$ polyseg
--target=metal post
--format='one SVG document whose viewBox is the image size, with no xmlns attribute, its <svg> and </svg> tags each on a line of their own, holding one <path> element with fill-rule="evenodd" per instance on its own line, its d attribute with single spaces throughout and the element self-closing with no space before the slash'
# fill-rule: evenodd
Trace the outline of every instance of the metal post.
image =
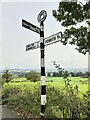
<svg viewBox="0 0 90 120">
<path fill-rule="evenodd" d="M 44 115 L 46 107 L 46 87 L 45 74 L 45 55 L 44 51 L 45 53 L 44 47 L 45 49 L 44 42 L 44 22 L 47 16 L 47 14 L 45 10 L 43 10 L 39 13 L 38 17 L 38 21 L 40 24 L 40 49 L 41 59 L 40 57 L 41 61 L 41 119 L 45 118 L 44 117 Z"/>
<path fill-rule="evenodd" d="M 45 76 L 45 58 L 44 54 L 45 56 L 44 49 L 44 26 L 43 21 L 41 21 L 40 26 L 41 29 L 40 34 L 40 45 L 41 59 L 41 118 L 45 117 L 44 116 L 44 114 L 46 106 L 46 89 Z"/>
</svg>

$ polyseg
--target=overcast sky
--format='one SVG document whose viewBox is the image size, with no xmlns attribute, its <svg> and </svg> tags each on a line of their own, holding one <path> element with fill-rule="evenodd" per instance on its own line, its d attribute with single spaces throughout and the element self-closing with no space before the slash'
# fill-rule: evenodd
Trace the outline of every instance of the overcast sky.
<svg viewBox="0 0 90 120">
<path fill-rule="evenodd" d="M 3 69 L 8 68 L 20 68 L 24 69 L 26 68 L 35 69 L 40 69 L 40 49 L 32 50 L 26 52 L 25 49 L 27 44 L 29 44 L 39 40 L 39 34 L 36 33 L 22 27 L 21 23 L 22 19 L 24 19 L 39 27 L 39 24 L 37 20 L 37 17 L 40 11 L 44 9 L 45 10 L 47 11 L 47 17 L 44 23 L 45 35 L 45 37 L 47 37 L 56 33 L 60 31 L 63 31 L 63 29 L 59 22 L 52 16 L 52 10 L 58 8 L 58 2 L 37 2 L 33 1 L 35 2 L 7 2 L 2 3 L 2 12 L 0 6 L 0 10 L 2 14 L 2 21 L 0 19 L 0 22 L 2 22 L 2 36 L 0 34 L 0 41 L 2 38 L 2 43 L 0 47 L 0 56 L 2 59 L 2 64 L 0 60 L 0 62 L 2 66 Z M 88 67 L 88 55 L 83 55 L 77 51 L 75 50 L 74 46 L 69 45 L 65 46 L 61 45 L 63 44 L 59 42 L 57 43 L 55 43 L 46 47 L 45 48 L 45 61 L 46 69 L 51 69 L 53 68 L 52 61 L 57 61 L 57 63 L 60 63 L 62 67 L 67 68 L 77 68 Z M 0 30 L 1 32 L 1 28 Z"/>
</svg>

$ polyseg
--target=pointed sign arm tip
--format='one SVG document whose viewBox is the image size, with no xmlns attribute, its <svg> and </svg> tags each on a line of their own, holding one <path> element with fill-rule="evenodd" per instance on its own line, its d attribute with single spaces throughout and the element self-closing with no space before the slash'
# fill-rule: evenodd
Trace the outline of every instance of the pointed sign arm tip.
<svg viewBox="0 0 90 120">
<path fill-rule="evenodd" d="M 23 19 L 22 20 L 22 26 L 30 30 L 39 34 L 40 34 L 40 28 L 27 21 Z"/>
</svg>

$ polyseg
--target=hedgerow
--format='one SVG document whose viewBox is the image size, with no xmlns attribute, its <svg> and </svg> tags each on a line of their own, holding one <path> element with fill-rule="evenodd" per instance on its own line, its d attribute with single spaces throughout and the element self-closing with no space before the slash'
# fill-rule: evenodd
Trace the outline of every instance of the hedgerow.
<svg viewBox="0 0 90 120">
<path fill-rule="evenodd" d="M 60 90 L 50 86 L 48 83 L 47 88 L 47 103 L 46 107 L 45 116 L 47 118 L 74 118 L 72 119 L 81 118 L 90 118 L 90 91 L 85 92 L 87 93 L 82 94 L 82 97 L 79 96 L 78 86 L 72 86 L 69 79 L 67 78 L 64 79 L 65 85 L 64 89 Z M 24 88 L 21 87 L 17 84 L 18 85 L 14 84 L 8 83 L 3 85 L 2 96 L 3 104 L 13 105 L 11 106 L 16 107 L 20 107 L 18 108 L 25 110 L 23 111 L 29 112 L 34 116 L 40 117 L 40 87 L 39 83 L 38 83 L 34 85 L 34 89 L 32 91 L 29 87 L 25 86 L 24 87 Z"/>
</svg>

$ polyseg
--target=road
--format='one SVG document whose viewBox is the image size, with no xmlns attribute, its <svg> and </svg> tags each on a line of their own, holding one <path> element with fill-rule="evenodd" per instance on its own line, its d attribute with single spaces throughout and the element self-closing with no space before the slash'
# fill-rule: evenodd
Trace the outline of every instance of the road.
<svg viewBox="0 0 90 120">
<path fill-rule="evenodd" d="M 18 114 L 18 113 L 6 107 L 8 106 L 4 105 L 2 105 L 4 106 L 0 105 L 0 120 L 7 120 L 5 119 L 7 118 L 9 120 L 8 118 L 21 118 Z M 4 119 L 2 119 L 2 118 L 3 118 Z"/>
<path fill-rule="evenodd" d="M 17 112 L 11 110 L 5 106 L 2 106 L 2 118 L 21 118 L 17 113 Z"/>
</svg>

